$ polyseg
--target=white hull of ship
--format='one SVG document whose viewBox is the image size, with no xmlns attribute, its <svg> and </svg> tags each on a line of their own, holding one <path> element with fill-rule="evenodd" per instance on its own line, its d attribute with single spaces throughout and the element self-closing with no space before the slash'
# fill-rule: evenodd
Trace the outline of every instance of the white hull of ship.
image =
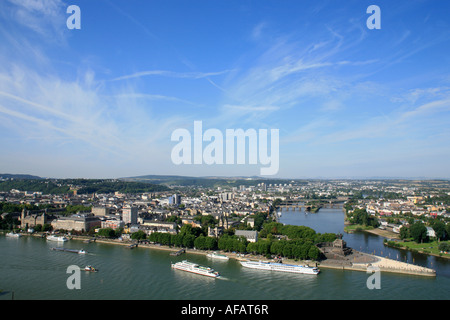
<svg viewBox="0 0 450 320">
<path fill-rule="evenodd" d="M 303 274 L 309 274 L 316 275 L 321 271 L 314 267 L 303 266 L 299 265 L 292 265 L 277 263 L 254 262 L 250 261 L 240 261 L 241 265 L 248 268 L 261 270 L 272 271 L 283 272 Z"/>
<path fill-rule="evenodd" d="M 209 268 L 196 266 L 193 266 L 193 264 L 175 263 L 176 264 L 172 264 L 172 268 L 175 269 L 192 273 L 196 274 L 213 278 L 215 278 L 219 277 L 219 274 L 213 270 Z"/>
</svg>

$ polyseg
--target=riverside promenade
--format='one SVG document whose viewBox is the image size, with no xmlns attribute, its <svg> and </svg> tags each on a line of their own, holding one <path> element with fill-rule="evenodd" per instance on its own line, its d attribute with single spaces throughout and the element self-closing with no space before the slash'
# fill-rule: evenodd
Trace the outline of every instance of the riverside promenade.
<svg viewBox="0 0 450 320">
<path fill-rule="evenodd" d="M 283 258 L 283 263 L 294 264 L 301 264 L 316 265 L 320 268 L 327 269 L 325 268 L 355 271 L 360 271 L 367 272 L 369 267 L 377 267 L 382 272 L 387 272 L 414 275 L 432 277 L 436 276 L 435 270 L 382 257 L 353 250 L 351 254 L 347 256 L 344 260 L 332 259 L 327 259 L 319 262 L 311 261 L 296 261 L 289 259 Z M 226 255 L 230 258 L 240 260 L 254 260 L 271 261 L 261 256 L 256 256 L 249 254 L 239 254 L 221 251 L 220 253 Z M 152 244 L 138 244 L 139 247 L 175 252 L 181 249 L 162 245 Z M 128 246 L 132 242 L 106 239 L 96 239 L 96 243 L 104 243 Z M 191 249 L 186 249 L 185 253 L 200 254 L 205 255 L 211 251 Z M 74 240 L 86 240 L 88 237 L 73 237 Z"/>
<path fill-rule="evenodd" d="M 436 271 L 432 269 L 407 263 L 370 254 L 359 252 L 354 250 L 351 255 L 347 256 L 345 260 L 338 260 L 328 259 L 320 262 L 318 267 L 324 268 L 328 268 L 366 272 L 371 269 L 368 267 L 377 268 L 382 272 L 386 272 L 421 276 L 434 277 L 436 276 Z"/>
</svg>

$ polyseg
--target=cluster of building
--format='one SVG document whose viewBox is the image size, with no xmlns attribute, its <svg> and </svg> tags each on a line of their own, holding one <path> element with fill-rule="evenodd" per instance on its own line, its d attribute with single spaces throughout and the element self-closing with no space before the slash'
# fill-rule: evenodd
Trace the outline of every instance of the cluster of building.
<svg viewBox="0 0 450 320">
<path fill-rule="evenodd" d="M 380 224 L 380 228 L 391 230 L 396 233 L 400 233 L 401 227 L 409 225 L 409 220 L 405 217 L 412 217 L 416 220 L 420 220 L 441 218 L 445 221 L 450 219 L 450 213 L 447 211 L 448 207 L 442 203 L 440 204 L 426 204 L 423 196 L 409 196 L 405 199 L 399 199 L 387 200 L 383 199 L 373 200 L 360 200 L 356 208 L 365 209 L 370 214 L 378 218 Z M 435 232 L 430 226 L 426 226 L 427 230 L 427 235 L 430 237 L 435 237 Z M 396 223 L 389 222 L 395 218 Z"/>
<path fill-rule="evenodd" d="M 216 222 L 216 226 L 211 226 L 208 231 L 210 236 L 219 236 L 224 230 L 241 223 L 246 223 L 251 227 L 255 226 L 252 215 L 258 212 L 269 212 L 271 200 L 261 196 L 254 196 L 246 187 L 239 191 L 231 190 L 224 192 L 220 190 L 212 195 L 208 195 L 204 191 L 200 197 L 183 196 L 179 193 L 170 193 L 166 192 L 135 194 L 122 194 L 117 192 L 113 194 L 75 195 L 43 195 L 39 193 L 14 191 L 0 194 L 0 200 L 20 204 L 52 204 L 52 209 L 32 210 L 22 210 L 22 212 L 8 213 L 14 215 L 19 221 L 23 230 L 32 231 L 38 225 L 51 225 L 53 230 L 62 230 L 88 233 L 103 228 L 120 229 L 125 237 L 134 232 L 141 230 L 149 235 L 153 232 L 165 232 L 176 234 L 180 227 L 185 224 L 189 224 L 195 227 L 201 227 L 201 216 L 212 216 Z M 87 209 L 68 215 L 65 211 L 65 206 L 70 205 L 83 205 Z M 241 231 L 242 235 L 253 241 L 257 240 L 256 232 Z"/>
<path fill-rule="evenodd" d="M 218 236 L 225 229 L 244 223 L 254 227 L 254 215 L 259 212 L 268 212 L 273 201 L 278 198 L 284 201 L 302 201 L 306 199 L 332 199 L 349 198 L 356 194 L 369 196 L 378 193 L 394 193 L 402 197 L 392 200 L 370 197 L 359 200 L 359 207 L 364 208 L 371 214 L 381 217 L 387 217 L 409 212 L 416 216 L 442 216 L 449 217 L 446 205 L 424 205 L 424 197 L 439 193 L 439 189 L 429 189 L 426 194 L 419 195 L 422 185 L 410 181 L 396 183 L 380 180 L 367 181 L 359 180 L 324 180 L 296 181 L 292 180 L 278 183 L 259 183 L 243 185 L 236 187 L 199 188 L 194 192 L 188 188 L 183 191 L 162 192 L 135 194 L 124 194 L 117 192 L 113 194 L 95 194 L 45 195 L 41 193 L 12 190 L 0 193 L 0 202 L 10 202 L 18 204 L 46 205 L 52 209 L 8 213 L 16 216 L 20 221 L 22 229 L 32 229 L 37 225 L 51 225 L 54 230 L 62 230 L 82 232 L 89 232 L 102 228 L 121 229 L 126 235 L 141 230 L 148 234 L 155 232 L 176 233 L 183 223 L 198 227 L 202 216 L 212 216 L 217 223 L 209 229 L 209 235 Z M 82 205 L 87 209 L 68 216 L 64 209 L 69 205 Z M 253 232 L 243 232 L 250 241 L 256 241 L 258 235 Z"/>
<path fill-rule="evenodd" d="M 420 196 L 409 196 L 406 201 L 402 199 L 388 200 L 381 199 L 377 200 L 362 201 L 363 205 L 368 213 L 377 215 L 381 217 L 386 217 L 410 213 L 414 216 L 423 216 L 428 218 L 431 217 L 443 216 L 450 217 L 450 214 L 447 213 L 445 205 L 430 205 L 424 204 L 424 197 Z"/>
</svg>

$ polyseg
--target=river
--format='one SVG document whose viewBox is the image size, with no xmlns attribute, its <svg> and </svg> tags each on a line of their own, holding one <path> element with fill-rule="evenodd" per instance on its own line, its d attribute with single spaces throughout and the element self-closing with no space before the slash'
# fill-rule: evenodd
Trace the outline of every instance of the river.
<svg viewBox="0 0 450 320">
<path fill-rule="evenodd" d="M 184 254 L 178 257 L 170 256 L 167 251 L 140 247 L 131 249 L 118 245 L 95 243 L 85 243 L 73 240 L 64 243 L 64 248 L 85 249 L 88 253 L 84 255 L 68 252 L 53 251 L 49 248 L 62 245 L 44 239 L 25 236 L 18 238 L 10 238 L 0 235 L 0 299 L 31 300 L 69 300 L 73 299 L 90 300 L 230 300 L 307 300 L 344 299 L 361 300 L 388 299 L 405 300 L 416 299 L 447 300 L 450 289 L 450 264 L 447 260 L 383 247 L 383 238 L 365 233 L 344 234 L 344 239 L 350 247 L 363 251 L 398 259 L 437 269 L 437 277 L 426 277 L 386 273 L 382 273 L 380 279 L 381 289 L 368 289 L 366 283 L 369 275 L 364 272 L 323 269 L 318 276 L 277 273 L 244 269 L 234 258 L 228 261 L 212 260 L 204 255 L 196 254 Z M 281 222 L 290 224 L 310 226 L 318 232 L 343 232 L 343 213 L 341 209 L 323 209 L 315 214 L 307 214 L 297 211 L 282 211 Z M 211 266 L 221 274 L 221 279 L 214 279 L 171 269 L 171 262 L 180 261 L 186 259 L 205 265 Z M 81 271 L 80 289 L 68 289 L 66 282 L 71 275 L 66 269 L 72 265 L 83 267 L 91 264 L 100 270 L 95 273 Z"/>
</svg>

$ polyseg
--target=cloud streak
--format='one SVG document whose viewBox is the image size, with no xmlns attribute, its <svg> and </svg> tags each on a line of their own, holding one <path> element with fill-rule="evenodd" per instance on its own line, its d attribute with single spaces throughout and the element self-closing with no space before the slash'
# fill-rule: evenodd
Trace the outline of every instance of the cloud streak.
<svg viewBox="0 0 450 320">
<path fill-rule="evenodd" d="M 64 28 L 66 20 L 65 11 L 67 6 L 63 1 L 57 0 L 42 0 L 38 1 L 34 0 L 5 0 L 6 2 L 2 8 L 5 13 L 23 26 L 42 36 L 47 40 L 54 41 L 55 37 L 59 41 L 63 40 L 63 36 L 67 28 Z"/>
<path fill-rule="evenodd" d="M 0 130 L 13 154 L 25 153 L 30 147 L 43 158 L 56 162 L 41 154 L 51 154 L 66 160 L 74 157 L 89 164 L 91 172 L 102 168 L 132 170 L 137 174 L 145 174 L 152 170 L 170 172 L 170 133 L 177 128 L 189 128 L 195 120 L 202 120 L 207 128 L 280 128 L 281 160 L 292 165 L 283 172 L 296 173 L 299 161 L 318 172 L 323 167 L 349 169 L 390 162 L 382 157 L 388 152 L 396 162 L 418 154 L 416 144 L 434 155 L 432 148 L 449 139 L 450 132 L 447 128 L 450 108 L 449 78 L 445 75 L 446 65 L 432 62 L 444 51 L 440 46 L 450 38 L 448 32 L 432 37 L 429 29 L 416 29 L 409 25 L 394 30 L 372 33 L 366 29 L 364 19 L 354 16 L 355 10 L 342 5 L 336 7 L 342 15 L 330 13 L 331 4 L 315 4 L 292 17 L 281 18 L 262 8 L 259 16 L 241 16 L 228 26 L 225 19 L 218 25 L 207 15 L 216 10 L 192 11 L 189 16 L 182 9 L 156 3 L 141 5 L 152 10 L 152 19 L 147 21 L 147 15 L 128 4 L 121 5 L 106 1 L 107 7 L 86 1 L 86 12 L 105 12 L 87 32 L 69 33 L 65 25 L 67 5 L 59 0 L 6 0 L 0 3 L 0 19 L 4 27 L 0 32 L 4 45 L 0 50 Z M 102 27 L 113 21 L 117 30 L 130 31 L 130 26 L 138 30 L 132 35 L 117 34 L 118 47 L 111 43 L 99 43 L 111 29 Z M 212 24 L 214 36 L 197 20 L 200 16 Z M 14 156 L 3 156 L 2 167 L 15 165 Z M 424 69 L 418 62 L 423 61 L 434 69 Z M 220 19 L 229 18 L 226 11 L 220 11 Z M 278 12 L 289 12 L 281 5 L 277 5 Z M 170 13 L 174 16 L 160 18 L 159 13 Z M 435 20 L 429 19 L 427 28 Z M 238 9 L 233 15 L 243 14 Z M 187 30 L 177 29 L 189 25 Z"/>
<path fill-rule="evenodd" d="M 142 71 L 127 75 L 117 77 L 111 80 L 112 81 L 129 80 L 127 79 L 139 78 L 149 76 L 160 76 L 173 78 L 194 79 L 199 79 L 222 75 L 231 71 L 227 70 L 216 72 L 178 72 L 163 70 L 148 70 L 146 71 Z"/>
</svg>

